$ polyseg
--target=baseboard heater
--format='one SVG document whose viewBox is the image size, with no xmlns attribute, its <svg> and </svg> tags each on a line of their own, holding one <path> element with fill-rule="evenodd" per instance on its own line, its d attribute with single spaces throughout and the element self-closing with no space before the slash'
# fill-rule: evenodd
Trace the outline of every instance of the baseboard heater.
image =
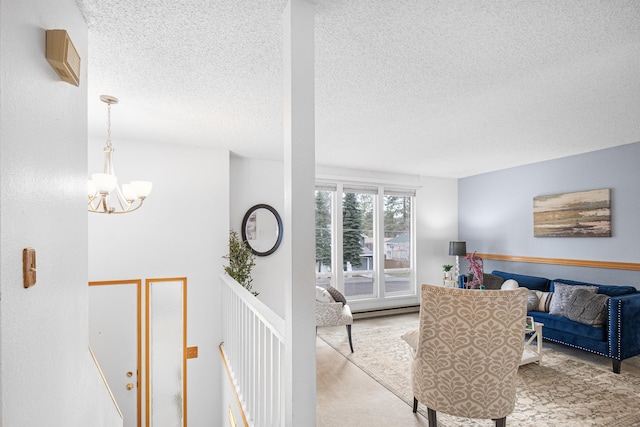
<svg viewBox="0 0 640 427">
<path fill-rule="evenodd" d="M 411 313 L 419 312 L 420 305 L 409 305 L 411 306 L 394 307 L 378 309 L 366 311 L 362 311 L 354 312 L 353 315 L 354 319 L 361 319 L 384 316 L 400 314 Z"/>
</svg>

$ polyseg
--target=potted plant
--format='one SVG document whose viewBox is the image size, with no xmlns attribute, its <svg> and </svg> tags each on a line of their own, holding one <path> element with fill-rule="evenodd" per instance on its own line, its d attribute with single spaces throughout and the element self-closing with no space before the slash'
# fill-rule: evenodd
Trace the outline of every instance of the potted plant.
<svg viewBox="0 0 640 427">
<path fill-rule="evenodd" d="M 444 266 L 443 264 L 444 278 L 447 279 L 451 279 L 451 270 L 453 267 L 452 265 L 446 264 Z"/>
<path fill-rule="evenodd" d="M 251 274 L 252 270 L 255 265 L 255 256 L 248 245 L 242 241 L 236 231 L 230 229 L 229 238 L 229 253 L 222 258 L 229 260 L 229 265 L 224 267 L 224 271 L 246 289 L 251 292 L 254 296 L 259 296 L 258 292 L 252 291 L 252 279 Z"/>
</svg>

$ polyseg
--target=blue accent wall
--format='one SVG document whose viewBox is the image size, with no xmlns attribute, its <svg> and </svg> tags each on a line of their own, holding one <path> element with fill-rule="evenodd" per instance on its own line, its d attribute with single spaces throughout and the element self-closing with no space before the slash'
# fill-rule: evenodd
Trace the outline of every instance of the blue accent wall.
<svg viewBox="0 0 640 427">
<path fill-rule="evenodd" d="M 459 240 L 466 241 L 468 252 L 538 257 L 640 263 L 640 142 L 569 157 L 547 161 L 459 179 Z M 611 188 L 612 238 L 577 237 L 573 238 L 533 238 L 533 200 L 535 196 L 596 189 Z M 564 278 L 610 284 L 630 284 L 640 288 L 640 272 L 578 267 L 573 267 L 485 260 L 485 274 L 495 269 L 519 273 L 539 275 L 550 278 Z M 467 263 L 461 261 L 461 271 L 466 273 Z"/>
</svg>

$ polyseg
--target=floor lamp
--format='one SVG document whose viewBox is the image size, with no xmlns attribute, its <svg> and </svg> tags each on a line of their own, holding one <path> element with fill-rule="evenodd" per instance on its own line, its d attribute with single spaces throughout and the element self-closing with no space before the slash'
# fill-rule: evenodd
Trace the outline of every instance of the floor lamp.
<svg viewBox="0 0 640 427">
<path fill-rule="evenodd" d="M 463 242 L 457 241 L 449 241 L 449 256 L 456 256 L 455 275 L 456 280 L 459 280 L 459 256 L 467 256 L 466 247 L 466 242 L 462 241 Z"/>
</svg>

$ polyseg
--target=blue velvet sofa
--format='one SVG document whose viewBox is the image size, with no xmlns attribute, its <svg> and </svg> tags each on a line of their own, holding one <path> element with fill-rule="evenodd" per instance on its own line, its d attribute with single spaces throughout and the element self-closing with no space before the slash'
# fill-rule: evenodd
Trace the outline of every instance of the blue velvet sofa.
<svg viewBox="0 0 640 427">
<path fill-rule="evenodd" d="M 621 361 L 640 354 L 640 293 L 634 286 L 623 286 L 595 284 L 562 279 L 555 279 L 551 280 L 541 277 L 516 274 L 496 270 L 491 273 L 506 280 L 512 279 L 518 282 L 519 286 L 544 292 L 554 292 L 554 284 L 559 283 L 570 285 L 577 285 L 598 286 L 597 294 L 604 294 L 609 296 L 604 327 L 596 327 L 574 321 L 562 316 L 555 315 L 542 311 L 528 311 L 528 315 L 533 317 L 535 321 L 543 323 L 543 339 L 562 344 L 593 353 L 612 359 L 613 372 L 620 373 Z"/>
</svg>

